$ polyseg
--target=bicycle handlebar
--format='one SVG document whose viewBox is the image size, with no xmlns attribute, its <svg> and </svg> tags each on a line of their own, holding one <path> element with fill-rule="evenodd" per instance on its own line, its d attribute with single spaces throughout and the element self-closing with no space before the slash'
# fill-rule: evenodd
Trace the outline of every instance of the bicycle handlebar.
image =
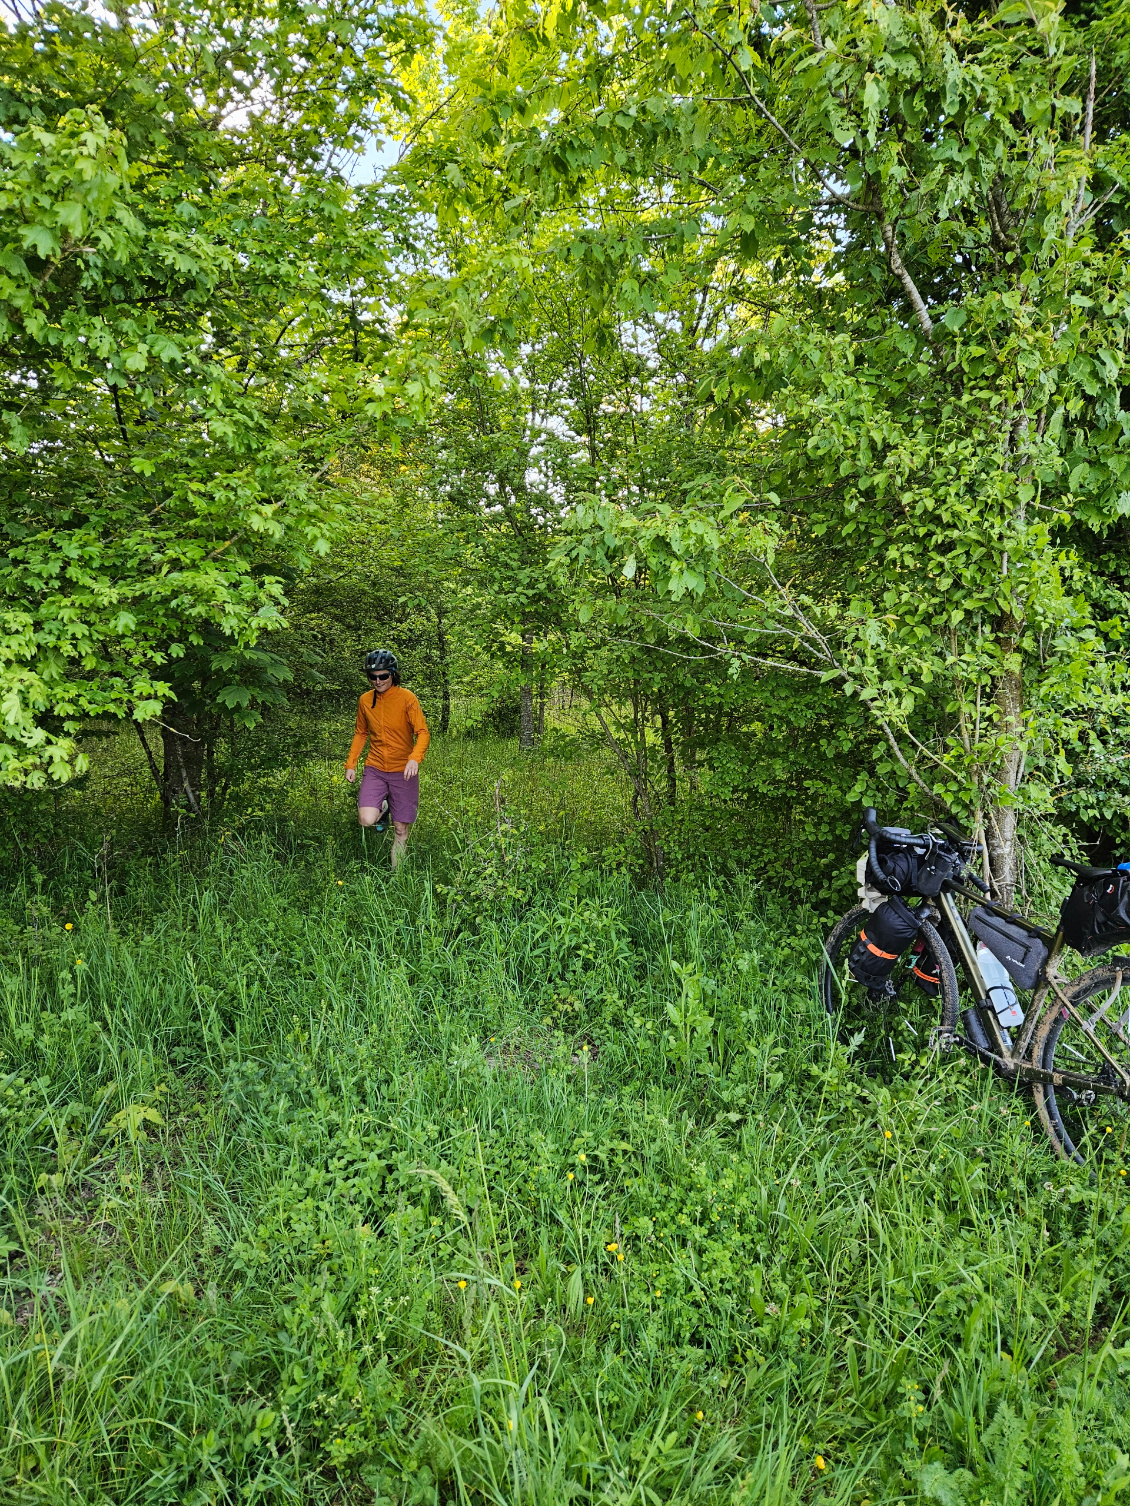
<svg viewBox="0 0 1130 1506">
<path fill-rule="evenodd" d="M 914 834 L 907 829 L 895 827 L 883 827 L 878 824 L 876 808 L 866 808 L 864 815 L 864 826 L 870 837 L 883 839 L 896 842 L 904 842 L 914 839 Z"/>
<path fill-rule="evenodd" d="M 929 852 L 931 848 L 931 838 L 917 836 L 905 828 L 879 826 L 876 809 L 869 807 L 864 811 L 864 827 L 870 839 L 872 861 L 878 866 L 874 843 L 878 839 L 893 842 L 921 853 Z M 957 828 L 939 821 L 936 827 L 960 848 L 968 849 L 968 856 L 962 855 L 963 867 L 980 845 L 963 836 Z M 991 895 L 991 887 L 966 868 L 963 876 L 986 896 Z"/>
</svg>

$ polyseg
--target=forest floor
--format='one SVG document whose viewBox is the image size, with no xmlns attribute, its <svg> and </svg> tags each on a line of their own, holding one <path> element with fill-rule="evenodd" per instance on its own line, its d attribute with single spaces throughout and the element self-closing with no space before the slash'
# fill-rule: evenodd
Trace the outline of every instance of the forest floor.
<svg viewBox="0 0 1130 1506">
<path fill-rule="evenodd" d="M 821 918 L 739 876 L 683 878 L 660 891 L 633 875 L 615 776 L 596 755 L 521 759 L 501 744 L 454 746 L 436 748 L 416 850 L 394 876 L 382 841 L 362 851 L 335 760 L 263 786 L 222 829 L 141 840 L 147 816 L 117 817 L 115 870 L 98 869 L 98 817 L 129 808 L 125 773 L 106 756 L 79 797 L 71 856 L 27 853 L 0 920 L 0 1500 L 16 1502 L 661 1503 L 1109 1502 L 1130 1479 L 1130 1336 L 1124 1322 L 1130 1260 L 1130 1182 L 1113 1166 L 1098 1179 L 1053 1159 L 1024 1100 L 962 1058 L 903 1060 L 888 1082 L 860 1075 L 832 1039 L 812 985 Z M 591 842 L 564 839 L 579 816 Z"/>
</svg>

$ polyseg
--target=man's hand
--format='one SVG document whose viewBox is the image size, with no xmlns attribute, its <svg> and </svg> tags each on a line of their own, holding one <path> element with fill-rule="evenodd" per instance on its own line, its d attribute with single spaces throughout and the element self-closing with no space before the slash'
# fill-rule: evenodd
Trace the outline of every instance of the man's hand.
<svg viewBox="0 0 1130 1506">
<path fill-rule="evenodd" d="M 351 783 L 355 781 L 356 775 L 355 768 L 346 768 L 346 780 Z"/>
<path fill-rule="evenodd" d="M 418 761 L 414 759 L 410 759 L 406 764 L 404 770 L 404 776 L 406 780 L 414 778 L 418 773 L 419 765 Z"/>
</svg>

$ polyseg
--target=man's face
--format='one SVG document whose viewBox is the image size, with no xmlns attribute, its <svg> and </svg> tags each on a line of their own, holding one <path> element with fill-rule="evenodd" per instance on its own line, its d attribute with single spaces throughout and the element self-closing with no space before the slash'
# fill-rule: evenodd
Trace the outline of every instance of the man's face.
<svg viewBox="0 0 1130 1506">
<path fill-rule="evenodd" d="M 370 684 L 374 687 L 378 694 L 383 694 L 390 686 L 392 682 L 391 672 L 387 671 L 377 671 L 369 674 L 369 678 Z"/>
</svg>

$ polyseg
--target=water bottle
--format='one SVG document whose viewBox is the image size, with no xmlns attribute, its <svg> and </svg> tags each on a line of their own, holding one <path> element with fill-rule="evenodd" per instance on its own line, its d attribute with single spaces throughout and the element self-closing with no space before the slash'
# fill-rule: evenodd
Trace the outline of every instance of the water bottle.
<svg viewBox="0 0 1130 1506">
<path fill-rule="evenodd" d="M 1013 983 L 1005 967 L 988 949 L 983 942 L 978 942 L 976 955 L 978 964 L 987 987 L 989 998 L 1001 1026 L 1014 1028 L 1023 1022 L 1024 1012 L 1018 1000 Z"/>
</svg>

